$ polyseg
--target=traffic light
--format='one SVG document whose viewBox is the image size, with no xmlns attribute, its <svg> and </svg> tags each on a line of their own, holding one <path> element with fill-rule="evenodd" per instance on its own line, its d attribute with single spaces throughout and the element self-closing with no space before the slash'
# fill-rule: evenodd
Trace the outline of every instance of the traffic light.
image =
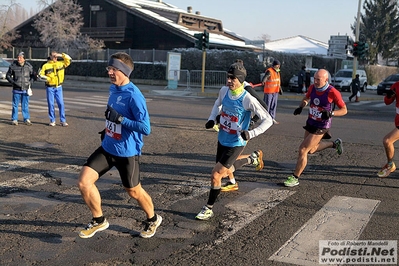
<svg viewBox="0 0 399 266">
<path fill-rule="evenodd" d="M 368 44 L 364 42 L 360 43 L 359 44 L 359 52 L 358 50 L 359 58 L 360 58 L 364 59 L 365 58 L 369 48 Z"/>
<path fill-rule="evenodd" d="M 363 58 L 365 53 L 365 44 L 364 42 L 360 42 L 359 40 L 358 45 L 358 56 L 359 58 Z"/>
<path fill-rule="evenodd" d="M 195 39 L 196 37 L 195 44 L 195 48 L 202 50 L 203 48 L 203 33 L 196 33 L 198 34 L 194 34 Z"/>
<path fill-rule="evenodd" d="M 358 56 L 359 52 L 359 44 L 358 42 L 354 42 L 353 45 L 353 56 L 356 57 Z"/>
<path fill-rule="evenodd" d="M 203 37 L 202 48 L 204 49 L 208 49 L 209 47 L 209 31 L 208 33 L 205 29 L 203 35 Z"/>
</svg>

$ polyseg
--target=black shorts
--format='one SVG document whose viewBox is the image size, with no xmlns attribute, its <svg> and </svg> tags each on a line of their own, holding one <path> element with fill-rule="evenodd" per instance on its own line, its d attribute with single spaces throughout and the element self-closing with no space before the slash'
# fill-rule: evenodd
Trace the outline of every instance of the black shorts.
<svg viewBox="0 0 399 266">
<path fill-rule="evenodd" d="M 122 157 L 114 156 L 108 153 L 100 146 L 93 154 L 91 154 L 84 165 L 89 167 L 93 169 L 98 173 L 100 177 L 103 175 L 113 167 L 115 166 L 119 173 L 123 186 L 127 188 L 132 188 L 136 186 L 140 183 L 139 158 L 139 156 L 127 157 Z"/>
<path fill-rule="evenodd" d="M 242 152 L 246 146 L 228 147 L 222 145 L 218 142 L 217 152 L 216 157 L 216 163 L 221 163 L 224 167 L 229 168 L 232 166 Z"/>
<path fill-rule="evenodd" d="M 311 134 L 318 135 L 323 135 L 323 139 L 331 139 L 332 136 L 331 135 L 329 131 L 329 128 L 318 128 L 307 123 L 303 128 Z"/>
</svg>

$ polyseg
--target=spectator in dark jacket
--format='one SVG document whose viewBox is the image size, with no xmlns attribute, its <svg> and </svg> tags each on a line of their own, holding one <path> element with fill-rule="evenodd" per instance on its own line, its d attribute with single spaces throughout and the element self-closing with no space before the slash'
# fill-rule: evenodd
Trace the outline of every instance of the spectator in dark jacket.
<svg viewBox="0 0 399 266">
<path fill-rule="evenodd" d="M 352 92 L 351 96 L 349 97 L 349 101 L 351 101 L 353 97 L 357 97 L 355 98 L 355 102 L 359 102 L 359 98 L 358 94 L 360 87 L 360 83 L 359 74 L 356 74 L 356 77 L 353 79 L 351 84 Z"/>
<path fill-rule="evenodd" d="M 302 66 L 302 67 L 298 74 L 298 86 L 297 93 L 302 94 L 304 93 L 303 89 L 305 86 L 306 71 L 304 70 L 306 70 L 306 66 Z"/>
<path fill-rule="evenodd" d="M 305 74 L 305 83 L 306 91 L 305 91 L 306 93 L 311 84 L 311 77 L 310 70 L 307 70 Z"/>
<path fill-rule="evenodd" d="M 7 80 L 11 83 L 13 87 L 12 108 L 12 116 L 11 114 L 12 125 L 18 125 L 18 110 L 19 104 L 21 101 L 21 109 L 24 123 L 27 125 L 32 125 L 30 120 L 29 105 L 29 99 L 28 90 L 31 86 L 31 82 L 34 78 L 33 68 L 31 64 L 25 61 L 24 52 L 20 52 L 17 59 L 10 66 L 8 71 L 6 75 Z"/>
</svg>

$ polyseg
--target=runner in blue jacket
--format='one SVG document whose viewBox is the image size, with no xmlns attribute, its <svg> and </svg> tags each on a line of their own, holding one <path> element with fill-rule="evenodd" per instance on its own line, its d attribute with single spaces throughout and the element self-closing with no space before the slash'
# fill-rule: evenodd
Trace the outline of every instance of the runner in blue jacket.
<svg viewBox="0 0 399 266">
<path fill-rule="evenodd" d="M 111 83 L 110 92 L 107 108 L 105 112 L 105 129 L 102 136 L 102 144 L 88 159 L 84 165 L 80 173 L 78 185 L 84 200 L 92 214 L 92 221 L 78 234 L 82 238 L 90 238 L 97 232 L 108 228 L 109 224 L 102 211 L 101 204 L 101 197 L 95 183 L 100 177 L 112 168 L 115 167 L 119 172 L 122 183 L 129 196 L 135 199 L 146 214 L 147 217 L 145 229 L 139 235 L 144 238 L 149 238 L 153 236 L 162 221 L 162 217 L 154 212 L 154 206 L 151 197 L 141 186 L 139 173 L 139 159 L 143 145 L 143 135 L 149 135 L 151 130 L 150 127 L 150 120 L 145 99 L 139 89 L 130 81 L 129 77 L 134 67 L 133 61 L 129 55 L 122 52 L 111 55 L 107 69 Z"/>
</svg>

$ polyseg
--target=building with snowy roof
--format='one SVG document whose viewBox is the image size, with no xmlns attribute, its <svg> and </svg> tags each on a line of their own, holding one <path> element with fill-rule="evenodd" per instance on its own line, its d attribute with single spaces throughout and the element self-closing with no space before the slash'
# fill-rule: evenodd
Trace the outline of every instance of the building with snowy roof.
<svg viewBox="0 0 399 266">
<path fill-rule="evenodd" d="M 194 12 L 190 6 L 185 10 L 159 0 L 152 1 L 148 0 L 77 0 L 78 4 L 82 6 L 83 12 L 84 24 L 80 32 L 94 39 L 100 39 L 104 41 L 107 48 L 114 49 L 147 49 L 170 50 L 176 48 L 191 48 L 195 46 L 195 39 L 194 34 L 201 33 L 205 30 L 209 32 L 209 39 L 210 49 L 230 49 L 256 51 L 260 47 L 244 43 L 247 39 L 223 27 L 222 20 L 204 16 L 198 12 Z M 40 41 L 38 32 L 32 25 L 38 14 L 32 17 L 15 28 L 19 33 L 21 37 L 13 42 L 14 47 L 45 47 Z"/>
</svg>

